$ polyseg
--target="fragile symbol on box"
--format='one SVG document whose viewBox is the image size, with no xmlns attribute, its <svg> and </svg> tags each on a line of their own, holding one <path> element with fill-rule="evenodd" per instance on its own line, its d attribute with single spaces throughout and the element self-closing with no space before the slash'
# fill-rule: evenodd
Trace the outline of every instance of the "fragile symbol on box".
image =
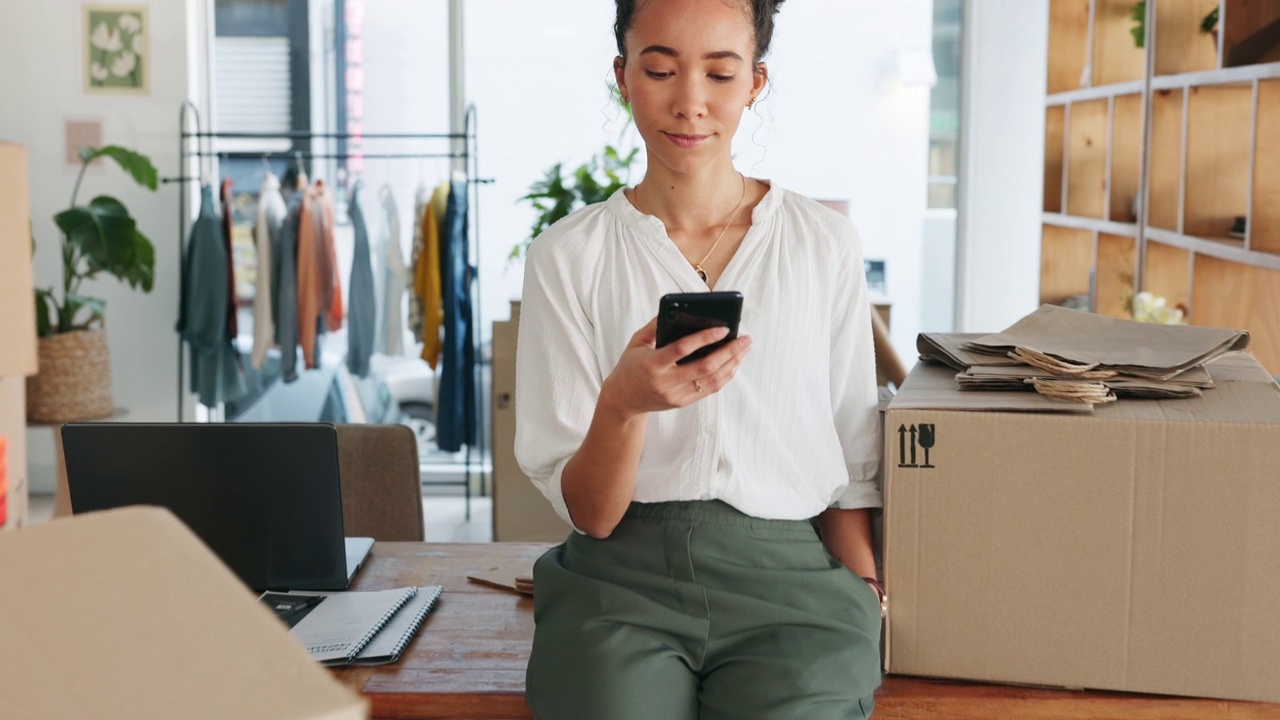
<svg viewBox="0 0 1280 720">
<path fill-rule="evenodd" d="M 918 425 L 900 425 L 898 430 L 899 438 L 899 460 L 898 467 L 909 468 L 934 468 L 929 459 L 929 451 L 936 443 L 935 425 L 922 423 Z M 918 463 L 917 451 L 922 450 L 923 463 Z"/>
</svg>

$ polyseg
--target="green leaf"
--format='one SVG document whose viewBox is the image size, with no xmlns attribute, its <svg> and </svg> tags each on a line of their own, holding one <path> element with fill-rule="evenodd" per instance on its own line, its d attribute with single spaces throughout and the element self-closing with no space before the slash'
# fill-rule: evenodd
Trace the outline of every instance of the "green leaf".
<svg viewBox="0 0 1280 720">
<path fill-rule="evenodd" d="M 97 148 L 81 148 L 80 153 L 81 160 L 86 164 L 100 157 L 106 156 L 112 158 L 126 173 L 130 174 L 137 183 L 153 191 L 157 189 L 158 183 L 158 172 L 148 157 L 134 151 L 114 145 Z"/>
<path fill-rule="evenodd" d="M 77 206 L 56 215 L 55 222 L 65 235 L 68 242 L 77 249 L 84 260 L 86 272 L 79 272 L 79 267 L 72 270 L 80 276 L 88 276 L 105 271 L 137 288 L 141 286 L 144 292 L 150 292 L 154 281 L 154 246 L 137 228 L 136 223 L 122 203 L 109 196 L 94 197 L 88 206 Z"/>
<path fill-rule="evenodd" d="M 56 315 L 56 303 L 52 289 L 35 289 L 35 306 L 37 330 L 38 337 L 47 337 L 53 334 L 50 310 L 50 305 L 54 305 L 54 311 Z"/>
<path fill-rule="evenodd" d="M 96 324 L 102 326 L 105 309 L 105 301 L 97 298 L 72 294 L 68 294 L 67 299 L 67 315 L 71 320 L 73 329 L 87 329 Z M 89 316 L 82 323 L 75 323 L 74 319 L 84 308 L 89 310 Z"/>
</svg>

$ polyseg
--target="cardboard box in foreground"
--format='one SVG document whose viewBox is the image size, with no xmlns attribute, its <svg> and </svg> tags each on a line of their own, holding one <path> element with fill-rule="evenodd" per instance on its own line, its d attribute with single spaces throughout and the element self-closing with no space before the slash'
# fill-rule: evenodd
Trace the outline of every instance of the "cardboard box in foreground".
<svg viewBox="0 0 1280 720">
<path fill-rule="evenodd" d="M 0 669 L 6 688 L 0 695 L 0 717 L 28 720 L 181 718 L 185 720 L 355 720 L 368 717 L 364 703 L 309 657 L 286 629 L 187 528 L 166 509 L 133 507 L 52 521 L 0 536 L 0 636 L 3 640 Z"/>
<path fill-rule="evenodd" d="M 986 411 L 977 393 L 971 410 L 929 409 L 967 397 L 953 387 L 954 370 L 918 364 L 886 413 L 886 576 L 889 599 L 886 669 L 892 673 L 990 681 L 1280 702 L 1280 388 L 1249 354 L 1221 358 L 1209 367 L 1217 387 L 1196 400 L 1158 401 L 1124 400 L 1097 408 L 1093 415 Z"/>
<path fill-rule="evenodd" d="M 31 249 L 31 233 L 26 151 L 22 146 L 0 141 L 0 438 L 7 438 L 7 480 L 0 480 L 0 530 L 13 530 L 26 525 L 28 496 L 27 475 L 25 407 L 25 377 L 38 371 Z M 57 253 L 59 237 L 47 237 L 42 245 L 47 253 Z"/>
</svg>

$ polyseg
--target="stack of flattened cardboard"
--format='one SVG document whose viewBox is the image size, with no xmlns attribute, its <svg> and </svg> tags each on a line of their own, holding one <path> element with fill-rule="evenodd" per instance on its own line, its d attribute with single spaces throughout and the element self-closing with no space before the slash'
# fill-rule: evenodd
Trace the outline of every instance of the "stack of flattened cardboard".
<svg viewBox="0 0 1280 720">
<path fill-rule="evenodd" d="M 917 339 L 921 358 L 944 363 L 959 371 L 954 380 L 958 389 L 989 391 L 1032 389 L 1061 403 L 1024 408 L 1034 410 L 1070 410 L 1069 404 L 1090 409 L 1094 403 L 1112 402 L 1118 396 L 1158 399 L 1200 397 L 1202 389 L 1212 388 L 1213 382 L 1204 365 L 1228 352 L 1245 350 L 1250 339 L 1247 331 L 1131 322 L 1044 304 L 1040 308 L 1000 333 L 980 335 L 925 333 Z"/>
</svg>

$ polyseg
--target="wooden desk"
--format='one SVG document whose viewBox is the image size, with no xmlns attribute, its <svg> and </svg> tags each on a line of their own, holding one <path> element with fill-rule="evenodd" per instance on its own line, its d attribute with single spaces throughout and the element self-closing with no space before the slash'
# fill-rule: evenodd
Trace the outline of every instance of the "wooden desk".
<svg viewBox="0 0 1280 720">
<path fill-rule="evenodd" d="M 334 669 L 335 676 L 369 700 L 374 720 L 459 718 L 510 720 L 531 717 L 523 698 L 525 670 L 533 631 L 532 601 L 467 581 L 465 575 L 501 564 L 531 563 L 546 549 L 546 545 L 515 543 L 467 544 L 379 543 L 357 578 L 354 589 L 377 589 L 406 585 L 444 585 L 445 594 L 399 662 L 379 667 Z M 1280 719 L 1280 705 L 1101 692 L 1078 692 L 968 683 L 889 676 L 878 693 L 874 715 L 875 720 L 930 718 L 964 720 L 1015 718 L 1030 720 L 1064 719 L 1167 720 L 1183 718 Z"/>
</svg>

